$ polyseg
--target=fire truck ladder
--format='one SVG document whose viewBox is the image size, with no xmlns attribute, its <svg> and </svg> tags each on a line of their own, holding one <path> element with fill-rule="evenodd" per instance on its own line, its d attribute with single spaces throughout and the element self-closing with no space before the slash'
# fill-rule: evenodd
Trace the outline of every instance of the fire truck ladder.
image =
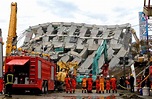
<svg viewBox="0 0 152 99">
<path fill-rule="evenodd" d="M 29 76 L 30 80 L 30 83 L 33 83 L 35 81 L 35 77 L 36 73 L 35 75 L 36 67 L 36 58 L 34 57 L 32 58 L 31 56 L 30 67 L 30 72 Z"/>
</svg>

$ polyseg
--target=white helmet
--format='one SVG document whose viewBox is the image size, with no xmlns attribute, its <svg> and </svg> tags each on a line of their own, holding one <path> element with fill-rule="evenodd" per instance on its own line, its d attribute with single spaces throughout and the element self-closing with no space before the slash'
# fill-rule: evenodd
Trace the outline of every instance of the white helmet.
<svg viewBox="0 0 152 99">
<path fill-rule="evenodd" d="M 86 77 L 86 75 L 83 76 Z"/>
<path fill-rule="evenodd" d="M 107 75 L 107 78 L 109 78 L 109 75 Z"/>
<path fill-rule="evenodd" d="M 113 77 L 114 77 L 114 75 L 110 76 Z"/>
<path fill-rule="evenodd" d="M 103 76 L 103 74 L 100 75 Z"/>
</svg>

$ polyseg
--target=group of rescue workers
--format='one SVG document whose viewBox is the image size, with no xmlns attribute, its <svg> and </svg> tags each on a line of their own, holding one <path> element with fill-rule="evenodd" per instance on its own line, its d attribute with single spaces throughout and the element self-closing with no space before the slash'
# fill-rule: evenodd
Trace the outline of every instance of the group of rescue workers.
<svg viewBox="0 0 152 99">
<path fill-rule="evenodd" d="M 97 76 L 96 80 L 94 81 L 93 82 L 92 74 L 89 74 L 89 77 L 86 77 L 86 75 L 84 75 L 84 79 L 83 77 L 81 84 L 82 88 L 82 93 L 92 93 L 93 85 L 95 81 L 95 88 L 97 94 L 98 93 L 104 93 L 106 89 L 106 93 L 110 93 L 111 89 L 113 93 L 117 93 L 117 81 L 113 74 L 110 78 L 109 74 L 107 77 L 105 77 L 101 74 L 102 75 L 97 75 Z M 13 73 L 10 68 L 9 68 L 7 72 L 4 76 L 5 86 L 5 95 L 11 97 L 12 93 L 12 86 L 15 80 L 14 74 Z M 66 76 L 64 80 L 65 90 L 66 93 L 70 92 L 71 93 L 75 93 L 76 86 L 77 84 L 76 79 L 76 75 L 72 75 L 66 74 Z M 131 92 L 134 92 L 134 78 L 131 73 L 130 81 L 129 79 L 129 81 L 131 89 Z"/>
<path fill-rule="evenodd" d="M 111 79 L 108 75 L 105 79 L 102 74 L 100 76 L 98 75 L 95 81 L 96 87 L 95 86 L 96 90 L 96 93 L 102 93 L 100 92 L 104 93 L 105 88 L 106 89 L 106 93 L 110 93 L 111 88 L 113 93 L 116 92 L 117 94 L 117 83 L 116 85 L 117 81 L 116 79 L 112 74 Z M 66 93 L 70 92 L 71 93 L 75 93 L 76 85 L 77 84 L 76 80 L 76 76 L 74 75 L 73 74 L 71 78 L 67 73 L 65 80 L 65 91 Z M 82 85 L 82 93 L 92 93 L 93 85 L 92 73 L 91 75 L 90 73 L 88 79 L 85 74 L 84 77 L 82 80 L 81 87 Z"/>
</svg>

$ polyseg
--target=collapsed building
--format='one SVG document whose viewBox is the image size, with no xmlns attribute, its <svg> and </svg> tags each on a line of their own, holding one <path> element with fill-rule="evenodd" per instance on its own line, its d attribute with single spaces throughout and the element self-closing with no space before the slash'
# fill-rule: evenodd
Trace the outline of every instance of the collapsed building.
<svg viewBox="0 0 152 99">
<path fill-rule="evenodd" d="M 33 26 L 31 26 L 23 33 L 22 37 L 24 37 L 24 41 L 22 45 L 21 46 L 23 49 L 32 51 L 36 52 L 49 54 L 52 60 L 59 61 L 67 62 L 70 61 L 76 61 L 79 63 L 78 72 L 81 73 L 88 73 L 92 71 L 92 65 L 93 61 L 96 51 L 105 38 L 107 41 L 107 49 L 109 64 L 109 68 L 112 68 L 119 64 L 119 57 L 125 57 L 129 52 L 132 39 L 132 35 L 130 32 L 131 25 L 129 23 L 118 25 L 98 25 L 81 23 L 65 22 L 53 22 L 51 23 L 46 23 Z M 104 55 L 103 53 L 98 61 L 99 63 L 99 68 L 101 68 L 104 63 Z"/>
</svg>

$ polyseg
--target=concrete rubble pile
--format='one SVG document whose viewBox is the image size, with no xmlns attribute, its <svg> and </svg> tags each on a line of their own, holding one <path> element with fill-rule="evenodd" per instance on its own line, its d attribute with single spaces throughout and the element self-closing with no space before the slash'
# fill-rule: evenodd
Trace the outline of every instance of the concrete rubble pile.
<svg viewBox="0 0 152 99">
<path fill-rule="evenodd" d="M 23 43 L 21 47 L 26 50 L 30 50 L 36 52 L 42 53 L 46 53 L 50 55 L 51 59 L 58 61 L 62 61 L 61 60 L 65 62 L 70 61 L 78 61 L 79 65 L 78 72 L 89 72 L 91 71 L 91 67 L 95 53 L 98 48 L 104 39 L 107 39 L 108 53 L 108 59 L 110 60 L 109 67 L 111 68 L 115 66 L 120 62 L 119 57 L 124 57 L 126 53 L 130 52 L 129 51 L 132 38 L 130 31 L 131 26 L 129 23 L 120 25 L 94 25 L 82 23 L 64 22 L 54 22 L 50 23 L 47 23 L 41 24 L 34 26 L 29 27 L 24 33 L 23 37 L 25 38 Z M 104 54 L 100 57 L 99 61 L 100 67 L 99 65 L 100 69 L 104 63 Z"/>
</svg>

